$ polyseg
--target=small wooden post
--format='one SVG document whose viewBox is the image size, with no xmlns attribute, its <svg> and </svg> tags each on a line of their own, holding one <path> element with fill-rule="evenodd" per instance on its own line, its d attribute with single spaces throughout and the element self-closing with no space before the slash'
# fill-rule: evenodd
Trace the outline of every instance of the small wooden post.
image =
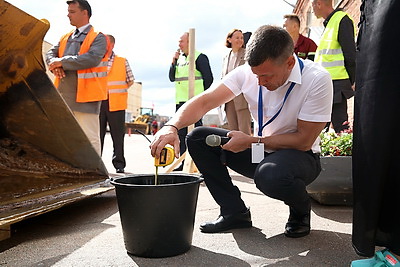
<svg viewBox="0 0 400 267">
<path fill-rule="evenodd" d="M 190 100 L 193 96 L 194 98 L 195 86 L 195 29 L 190 27 L 189 32 L 189 78 L 188 76 L 189 82 L 189 98 Z M 185 153 L 185 159 L 183 168 L 183 172 L 191 173 L 196 172 L 198 172 L 193 160 L 190 155 L 190 153 Z M 189 133 L 194 129 L 194 125 L 190 125 L 189 127 L 188 125 L 188 133 Z"/>
<path fill-rule="evenodd" d="M 189 98 L 190 100 L 193 96 L 194 98 L 195 84 L 195 29 L 192 28 L 190 29 L 189 30 L 189 75 L 188 79 L 189 83 Z"/>
</svg>

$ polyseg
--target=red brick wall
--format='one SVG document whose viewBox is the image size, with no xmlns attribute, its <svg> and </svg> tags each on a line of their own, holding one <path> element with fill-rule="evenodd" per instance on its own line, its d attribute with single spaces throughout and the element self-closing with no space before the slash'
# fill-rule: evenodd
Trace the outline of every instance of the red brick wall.
<svg viewBox="0 0 400 267">
<path fill-rule="evenodd" d="M 359 21 L 360 15 L 360 10 L 361 0 L 347 0 L 345 1 L 341 1 L 341 3 L 339 6 L 345 10 L 350 16 L 354 21 L 355 25 L 357 26 Z M 357 31 L 358 33 L 358 30 Z"/>
</svg>

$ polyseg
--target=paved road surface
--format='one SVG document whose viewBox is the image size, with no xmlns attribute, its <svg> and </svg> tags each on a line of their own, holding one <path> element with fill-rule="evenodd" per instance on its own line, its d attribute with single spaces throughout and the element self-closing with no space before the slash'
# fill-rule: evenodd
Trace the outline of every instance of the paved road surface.
<svg viewBox="0 0 400 267">
<path fill-rule="evenodd" d="M 312 231 L 309 236 L 297 239 L 286 238 L 282 233 L 288 216 L 288 209 L 283 203 L 266 197 L 256 189 L 252 181 L 234 174 L 234 183 L 241 189 L 243 199 L 251 208 L 253 228 L 236 230 L 217 234 L 202 234 L 198 228 L 201 222 L 215 219 L 218 214 L 218 208 L 203 183 L 200 188 L 193 238 L 192 247 L 187 253 L 174 257 L 154 259 L 135 257 L 127 254 L 124 246 L 120 221 L 114 190 L 70 205 L 57 210 L 13 225 L 14 232 L 11 239 L 0 242 L 0 266 L 97 266 L 227 266 L 231 267 L 242 266 L 314 266 L 349 266 L 351 261 L 358 258 L 351 246 L 351 231 L 352 209 L 348 207 L 324 206 L 314 203 L 312 207 Z M 149 154 L 148 141 L 141 135 L 126 135 L 126 146 L 127 172 L 136 173 L 154 173 L 153 161 Z M 103 159 L 110 173 L 114 172 L 111 162 L 111 137 L 107 135 Z"/>
</svg>

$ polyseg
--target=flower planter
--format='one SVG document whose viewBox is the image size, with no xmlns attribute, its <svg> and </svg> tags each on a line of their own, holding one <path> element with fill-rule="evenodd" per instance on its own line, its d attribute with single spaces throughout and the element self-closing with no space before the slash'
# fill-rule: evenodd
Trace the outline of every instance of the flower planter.
<svg viewBox="0 0 400 267">
<path fill-rule="evenodd" d="M 321 157 L 321 164 L 322 170 L 319 176 L 311 184 L 307 186 L 307 191 L 311 197 L 321 204 L 328 205 L 343 205 L 350 206 L 353 204 L 352 179 L 352 156 L 330 156 L 328 157 Z"/>
</svg>

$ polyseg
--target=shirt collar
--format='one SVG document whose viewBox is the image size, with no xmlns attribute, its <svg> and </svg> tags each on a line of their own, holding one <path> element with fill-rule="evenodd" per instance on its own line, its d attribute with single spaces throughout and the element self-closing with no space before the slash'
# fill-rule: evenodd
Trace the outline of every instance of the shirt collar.
<svg viewBox="0 0 400 267">
<path fill-rule="evenodd" d="M 343 11 L 341 10 L 343 9 L 339 8 L 335 10 L 330 14 L 329 14 L 325 20 L 323 22 L 324 27 L 326 27 L 329 21 L 334 14 L 338 11 Z"/>
<path fill-rule="evenodd" d="M 85 29 L 89 26 L 90 26 L 90 23 L 87 24 L 78 28 L 77 28 L 81 34 L 82 31 L 83 33 Z"/>
<path fill-rule="evenodd" d="M 288 82 L 293 82 L 297 84 L 301 84 L 301 73 L 300 66 L 298 60 L 299 60 L 297 56 L 294 53 L 293 55 L 295 60 L 295 64 L 285 84 L 290 83 Z"/>
</svg>

